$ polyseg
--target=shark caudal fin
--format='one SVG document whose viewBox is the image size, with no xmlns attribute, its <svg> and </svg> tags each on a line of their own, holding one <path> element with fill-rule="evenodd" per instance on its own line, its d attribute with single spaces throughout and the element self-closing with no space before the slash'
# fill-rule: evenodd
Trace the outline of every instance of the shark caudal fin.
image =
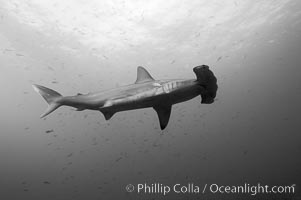
<svg viewBox="0 0 301 200">
<path fill-rule="evenodd" d="M 48 104 L 48 108 L 46 110 L 40 117 L 42 118 L 46 116 L 55 110 L 62 105 L 57 101 L 62 98 L 62 95 L 55 91 L 51 89 L 39 85 L 33 84 L 33 89 L 37 92 L 45 99 Z"/>
<path fill-rule="evenodd" d="M 201 99 L 202 97 L 201 103 L 204 104 L 210 104 L 214 102 L 214 98 L 216 97 L 216 93 L 218 88 L 217 84 L 217 80 L 213 73 L 209 68 L 207 65 L 202 65 L 200 66 L 194 67 L 193 70 L 197 77 L 197 80 L 202 87 L 202 90 L 200 91 Z"/>
</svg>

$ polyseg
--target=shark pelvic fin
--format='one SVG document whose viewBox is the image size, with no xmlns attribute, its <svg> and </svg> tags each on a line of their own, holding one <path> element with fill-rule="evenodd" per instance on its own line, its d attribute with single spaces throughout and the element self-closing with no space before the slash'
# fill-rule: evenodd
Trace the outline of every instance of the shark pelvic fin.
<svg viewBox="0 0 301 200">
<path fill-rule="evenodd" d="M 143 67 L 139 66 L 137 69 L 137 78 L 135 82 L 136 84 L 141 83 L 152 81 L 154 81 L 154 80 L 147 70 Z"/>
<path fill-rule="evenodd" d="M 102 113 L 104 116 L 106 120 L 110 120 L 115 113 L 116 112 L 105 111 L 101 111 L 99 112 L 103 112 Z"/>
<path fill-rule="evenodd" d="M 155 106 L 153 107 L 156 112 L 157 112 L 160 124 L 161 131 L 162 129 L 163 131 L 166 127 L 169 121 L 170 116 L 172 107 L 172 105 L 158 105 L 160 106 Z"/>
</svg>

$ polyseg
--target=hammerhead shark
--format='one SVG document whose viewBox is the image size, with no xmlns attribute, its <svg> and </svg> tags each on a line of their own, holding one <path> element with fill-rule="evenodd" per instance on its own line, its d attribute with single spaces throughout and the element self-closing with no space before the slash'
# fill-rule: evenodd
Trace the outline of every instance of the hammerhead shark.
<svg viewBox="0 0 301 200">
<path fill-rule="evenodd" d="M 213 103 L 216 96 L 217 88 L 217 79 L 207 65 L 193 67 L 193 70 L 196 75 L 197 79 L 181 79 L 155 80 L 146 69 L 140 66 L 137 69 L 137 78 L 134 84 L 123 86 L 113 89 L 94 93 L 82 94 L 78 94 L 74 96 L 64 96 L 53 90 L 40 85 L 33 84 L 33 88 L 45 99 L 48 104 L 46 111 L 39 117 L 43 118 L 61 106 L 70 106 L 76 108 L 77 111 L 81 111 L 87 109 L 100 111 L 108 121 L 117 112 L 129 110 L 146 108 L 151 107 L 156 111 L 159 119 L 161 130 L 165 129 L 169 121 L 171 113 L 172 105 L 189 100 L 199 95 L 201 96 L 201 104 L 209 104 Z"/>
</svg>

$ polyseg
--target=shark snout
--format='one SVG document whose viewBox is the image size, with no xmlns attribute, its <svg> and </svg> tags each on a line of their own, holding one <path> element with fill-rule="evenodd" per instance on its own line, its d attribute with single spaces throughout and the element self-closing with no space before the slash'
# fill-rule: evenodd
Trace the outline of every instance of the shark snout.
<svg viewBox="0 0 301 200">
<path fill-rule="evenodd" d="M 201 70 L 209 70 L 209 66 L 205 65 L 199 65 L 201 66 L 197 66 L 193 68 L 193 71 L 196 73 Z"/>
</svg>

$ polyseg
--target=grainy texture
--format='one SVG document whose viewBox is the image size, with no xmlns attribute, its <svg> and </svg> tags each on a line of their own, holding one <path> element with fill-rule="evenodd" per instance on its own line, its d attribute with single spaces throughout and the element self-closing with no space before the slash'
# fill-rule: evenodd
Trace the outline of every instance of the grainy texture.
<svg viewBox="0 0 301 200">
<path fill-rule="evenodd" d="M 0 199 L 60 200 L 81 199 L 239 199 L 240 195 L 172 195 L 165 197 L 161 195 L 140 195 L 126 192 L 125 185 L 145 182 L 171 184 L 192 182 L 196 184 L 214 183 L 231 185 L 258 182 L 271 185 L 289 185 L 295 183 L 300 187 L 301 161 L 300 111 L 301 93 L 301 24 L 300 1 L 286 0 L 238 1 L 203 0 L 141 1 L 80 1 L 0 0 L 0 79 L 1 88 L 0 121 Z M 217 77 L 219 88 L 215 104 L 202 105 L 199 98 L 174 106 L 168 126 L 162 133 L 159 127 L 155 111 L 151 109 L 123 112 L 114 115 L 110 121 L 106 121 L 100 112 L 92 111 L 75 112 L 67 108 L 60 108 L 43 120 L 38 117 L 44 111 L 46 104 L 32 89 L 31 84 L 41 84 L 67 95 L 113 88 L 135 82 L 137 65 L 148 69 L 153 77 L 162 79 L 177 78 L 194 78 L 193 66 L 207 64 Z M 267 196 L 276 199 L 290 199 L 289 195 Z M 242 197 L 248 199 L 250 194 Z M 300 195 L 292 198 L 300 199 Z"/>
</svg>

